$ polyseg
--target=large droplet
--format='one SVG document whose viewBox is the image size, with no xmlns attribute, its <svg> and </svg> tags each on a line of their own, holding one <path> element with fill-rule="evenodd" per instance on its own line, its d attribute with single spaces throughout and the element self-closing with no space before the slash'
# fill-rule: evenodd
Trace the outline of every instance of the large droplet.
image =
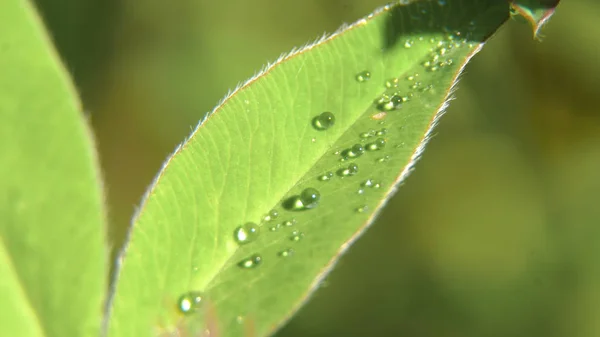
<svg viewBox="0 0 600 337">
<path fill-rule="evenodd" d="M 238 263 L 238 266 L 245 269 L 249 269 L 257 267 L 262 261 L 262 259 L 260 255 L 255 254 L 251 256 L 245 259 L 244 259 Z"/>
<path fill-rule="evenodd" d="M 356 75 L 356 80 L 359 82 L 364 82 L 369 80 L 371 76 L 371 73 L 368 71 L 366 70 L 361 72 Z"/>
<path fill-rule="evenodd" d="M 181 296 L 178 301 L 178 308 L 182 313 L 186 314 L 190 314 L 194 312 L 200 308 L 202 303 L 202 298 L 203 294 L 195 291 L 190 292 L 186 293 Z"/>
<path fill-rule="evenodd" d="M 283 206 L 285 208 L 292 211 L 299 211 L 306 210 L 314 208 L 318 205 L 320 198 L 320 194 L 318 190 L 313 188 L 307 188 L 302 191 L 300 195 L 293 196 L 284 201 Z"/>
<path fill-rule="evenodd" d="M 333 126 L 335 123 L 335 117 L 333 113 L 329 112 L 324 112 L 319 115 L 314 117 L 312 123 L 313 127 L 318 130 L 323 131 L 321 130 L 326 130 Z"/>
<path fill-rule="evenodd" d="M 238 227 L 234 231 L 234 237 L 235 241 L 239 244 L 245 244 L 253 241 L 258 237 L 259 231 L 259 227 L 255 223 L 250 222 Z"/>
<path fill-rule="evenodd" d="M 304 190 L 303 190 L 300 196 L 300 198 L 305 208 L 312 208 L 317 206 L 318 202 L 320 199 L 320 195 L 319 191 L 313 188 L 308 188 Z"/>
</svg>

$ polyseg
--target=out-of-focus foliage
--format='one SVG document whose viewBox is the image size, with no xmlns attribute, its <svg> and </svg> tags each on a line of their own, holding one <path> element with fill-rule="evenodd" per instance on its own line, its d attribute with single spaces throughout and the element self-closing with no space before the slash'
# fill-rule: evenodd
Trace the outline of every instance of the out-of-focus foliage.
<svg viewBox="0 0 600 337">
<path fill-rule="evenodd" d="M 543 28 L 544 43 L 532 43 L 529 28 L 511 23 L 494 38 L 468 68 L 456 97 L 421 162 L 374 227 L 354 246 L 306 307 L 277 335 L 282 336 L 332 336 L 353 335 L 376 336 L 555 336 L 584 337 L 600 335 L 600 267 L 596 258 L 600 249 L 600 210 L 596 202 L 600 184 L 600 116 L 596 97 L 600 84 L 600 36 L 596 21 L 600 13 L 600 3 L 594 0 L 563 1 L 550 22 Z M 136 204 L 167 154 L 190 132 L 192 126 L 232 87 L 279 54 L 363 15 L 387 0 L 228 1 L 110 2 L 99 0 L 70 0 L 59 3 L 39 0 L 39 4 L 71 71 L 76 77 L 97 133 L 108 196 L 113 244 L 118 247 Z"/>
</svg>

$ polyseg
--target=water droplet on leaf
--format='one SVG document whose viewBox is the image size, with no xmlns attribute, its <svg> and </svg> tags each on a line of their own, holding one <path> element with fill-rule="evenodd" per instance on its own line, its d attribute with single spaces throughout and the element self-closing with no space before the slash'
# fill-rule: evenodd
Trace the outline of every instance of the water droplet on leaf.
<svg viewBox="0 0 600 337">
<path fill-rule="evenodd" d="M 293 231 L 291 236 L 290 239 L 290 240 L 295 241 L 299 241 L 304 237 L 304 233 L 300 232 L 296 230 L 297 231 Z"/>
<path fill-rule="evenodd" d="M 352 146 L 352 147 L 341 152 L 342 157 L 345 159 L 357 158 L 358 157 L 364 153 L 364 149 L 362 145 L 360 144 L 356 144 Z"/>
<path fill-rule="evenodd" d="M 257 267 L 262 261 L 262 259 L 260 255 L 255 254 L 251 256 L 245 259 L 244 259 L 238 263 L 238 266 L 245 269 L 249 269 Z"/>
<path fill-rule="evenodd" d="M 318 177 L 318 180 L 321 181 L 329 181 L 334 176 L 332 171 L 331 173 L 330 171 Z"/>
<path fill-rule="evenodd" d="M 361 72 L 356 75 L 356 80 L 359 82 L 364 82 L 369 80 L 371 76 L 371 74 L 370 72 L 365 70 Z"/>
<path fill-rule="evenodd" d="M 385 86 L 388 88 L 395 88 L 399 86 L 399 79 L 397 78 L 392 78 L 394 79 L 390 79 L 385 82 Z"/>
<path fill-rule="evenodd" d="M 181 312 L 185 314 L 189 314 L 194 312 L 199 309 L 202 303 L 202 293 L 193 291 L 184 294 L 179 298 L 178 303 L 178 307 Z"/>
<path fill-rule="evenodd" d="M 313 188 L 307 188 L 302 191 L 300 195 L 294 196 L 288 199 L 283 203 L 283 207 L 289 210 L 296 211 L 311 209 L 317 206 L 320 199 L 320 194 L 318 190 Z"/>
<path fill-rule="evenodd" d="M 341 168 L 341 169 L 337 171 L 337 174 L 342 177 L 345 177 L 355 175 L 358 171 L 358 165 L 354 164 L 350 164 L 347 168 Z"/>
<path fill-rule="evenodd" d="M 253 241 L 258 237 L 259 231 L 259 227 L 255 223 L 250 222 L 238 227 L 234 231 L 234 237 L 235 241 L 239 244 L 245 244 Z"/>
<path fill-rule="evenodd" d="M 366 145 L 366 149 L 369 151 L 376 151 L 381 149 L 386 146 L 386 142 L 383 138 L 379 138 L 373 142 Z"/>
<path fill-rule="evenodd" d="M 288 257 L 294 254 L 294 250 L 290 248 L 279 252 L 278 255 L 278 256 L 283 257 Z"/>
<path fill-rule="evenodd" d="M 324 112 L 319 115 L 314 117 L 312 123 L 313 127 L 318 130 L 320 131 L 329 129 L 331 127 L 335 124 L 335 117 L 333 113 L 329 112 Z"/>
<path fill-rule="evenodd" d="M 362 213 L 368 210 L 368 207 L 365 205 L 359 207 L 355 210 L 359 213 Z"/>
</svg>

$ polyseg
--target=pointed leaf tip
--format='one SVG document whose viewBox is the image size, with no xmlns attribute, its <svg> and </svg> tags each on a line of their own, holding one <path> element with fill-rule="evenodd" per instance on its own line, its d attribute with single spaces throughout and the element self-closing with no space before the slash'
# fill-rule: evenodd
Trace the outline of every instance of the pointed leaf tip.
<svg viewBox="0 0 600 337">
<path fill-rule="evenodd" d="M 534 38 L 539 39 L 540 28 L 545 25 L 553 14 L 560 0 L 510 0 L 511 12 L 514 15 L 520 15 L 528 21 L 533 28 Z"/>
</svg>

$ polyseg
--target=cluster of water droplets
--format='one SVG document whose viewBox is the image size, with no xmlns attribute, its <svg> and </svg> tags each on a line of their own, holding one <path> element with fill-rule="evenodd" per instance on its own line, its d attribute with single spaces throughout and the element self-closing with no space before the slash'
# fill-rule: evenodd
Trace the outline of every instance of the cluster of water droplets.
<svg viewBox="0 0 600 337">
<path fill-rule="evenodd" d="M 359 172 L 359 166 L 356 161 L 372 152 L 382 153 L 373 159 L 378 163 L 385 163 L 391 161 L 393 156 L 381 151 L 386 149 L 388 129 L 384 127 L 377 127 L 358 133 L 355 143 L 334 153 L 339 158 L 340 166 L 331 168 L 315 178 L 321 184 L 337 179 L 348 179 L 349 184 Z M 455 66 L 455 61 L 451 58 L 454 50 L 467 46 L 471 49 L 475 44 L 467 42 L 476 23 L 471 22 L 470 27 L 465 33 L 446 29 L 444 37 L 433 37 L 417 36 L 408 38 L 400 44 L 406 49 L 427 47 L 429 51 L 421 65 L 424 72 L 431 73 Z M 382 125 L 388 113 L 401 113 L 404 106 L 414 98 L 418 92 L 426 92 L 433 89 L 433 84 L 424 84 L 419 71 L 399 78 L 388 78 L 382 85 L 383 93 L 372 101 L 375 112 L 370 118 Z M 292 243 L 300 241 L 306 236 L 296 225 L 297 221 L 292 217 L 280 219 L 279 211 L 273 209 L 263 217 L 259 223 L 248 222 L 235 228 L 233 232 L 233 239 L 240 245 L 246 245 L 256 240 L 261 234 L 261 226 L 267 227 L 269 232 L 276 232 L 289 227 L 288 242 Z M 321 194 L 316 187 L 306 187 L 299 194 L 288 197 L 281 204 L 284 210 L 292 212 L 307 211 L 317 208 L 321 200 Z M 202 304 L 202 293 L 193 291 L 182 295 L 178 302 L 179 310 L 185 314 L 195 312 Z M 335 112 L 325 111 L 313 116 L 310 123 L 317 132 L 326 132 L 334 127 L 336 123 Z M 363 196 L 382 187 L 381 182 L 370 178 L 358 183 L 357 194 Z M 255 269 L 263 263 L 263 257 L 259 254 L 252 254 L 236 264 L 242 269 Z M 362 70 L 355 75 L 355 80 L 363 86 L 373 78 L 370 70 Z M 295 254 L 295 249 L 287 247 L 277 252 L 277 257 L 288 258 Z M 355 205 L 354 210 L 358 215 L 370 211 L 368 204 Z M 438 6 L 446 6 L 446 0 L 437 0 Z M 396 144 L 396 148 L 404 147 L 404 143 Z M 317 140 L 313 136 L 312 143 Z"/>
</svg>

